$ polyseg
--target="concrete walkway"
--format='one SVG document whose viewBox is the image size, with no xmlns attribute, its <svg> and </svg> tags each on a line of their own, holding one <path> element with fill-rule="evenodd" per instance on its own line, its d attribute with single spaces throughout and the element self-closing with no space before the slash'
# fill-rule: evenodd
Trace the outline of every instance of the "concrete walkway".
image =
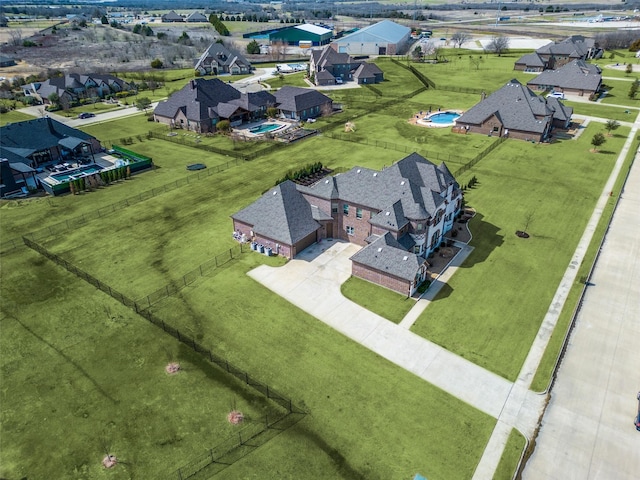
<svg viewBox="0 0 640 480">
<path fill-rule="evenodd" d="M 325 241 L 308 248 L 284 266 L 277 268 L 261 266 L 251 271 L 249 275 L 276 293 L 343 334 L 399 366 L 409 371 L 495 418 L 499 416 L 513 385 L 507 380 L 472 363 L 417 335 L 373 313 L 342 296 L 339 286 L 351 276 L 351 263 L 349 258 L 361 248 L 357 245 L 337 241 L 329 242 Z"/>
<path fill-rule="evenodd" d="M 536 448 L 525 469 L 523 478 L 535 480 L 566 479 L 600 479 L 633 480 L 640 477 L 640 433 L 633 427 L 633 419 L 637 412 L 636 394 L 640 389 L 640 349 L 637 342 L 640 337 L 640 223 L 637 218 L 640 207 L 640 175 L 639 152 L 628 179 L 594 270 L 549 402 L 536 443 Z"/>
</svg>

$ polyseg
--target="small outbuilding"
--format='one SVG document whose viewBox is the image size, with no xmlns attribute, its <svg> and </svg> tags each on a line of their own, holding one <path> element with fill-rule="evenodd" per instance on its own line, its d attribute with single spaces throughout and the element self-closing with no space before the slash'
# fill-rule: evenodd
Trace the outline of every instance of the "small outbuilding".
<svg viewBox="0 0 640 480">
<path fill-rule="evenodd" d="M 339 53 L 347 53 L 351 55 L 395 55 L 404 53 L 410 45 L 410 39 L 411 29 L 402 25 L 396 23 L 389 20 L 385 20 L 361 29 L 351 34 L 342 37 L 336 40 L 331 43 L 332 47 Z"/>
</svg>

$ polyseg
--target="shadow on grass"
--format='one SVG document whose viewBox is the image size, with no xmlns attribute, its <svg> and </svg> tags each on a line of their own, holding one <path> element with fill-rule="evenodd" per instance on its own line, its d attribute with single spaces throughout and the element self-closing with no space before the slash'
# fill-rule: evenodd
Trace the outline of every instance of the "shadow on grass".
<svg viewBox="0 0 640 480">
<path fill-rule="evenodd" d="M 484 216 L 477 212 L 470 222 L 470 229 L 473 235 L 473 239 L 471 243 L 474 249 L 466 260 L 461 266 L 463 268 L 470 268 L 477 264 L 485 261 L 489 256 L 493 250 L 501 246 L 504 242 L 504 236 L 498 234 L 501 228 L 488 222 L 484 221 Z"/>
<path fill-rule="evenodd" d="M 443 284 L 438 292 L 435 296 L 432 301 L 434 302 L 440 300 L 445 299 L 450 296 L 453 292 L 454 290 L 449 284 L 445 283 L 446 284 Z"/>
</svg>

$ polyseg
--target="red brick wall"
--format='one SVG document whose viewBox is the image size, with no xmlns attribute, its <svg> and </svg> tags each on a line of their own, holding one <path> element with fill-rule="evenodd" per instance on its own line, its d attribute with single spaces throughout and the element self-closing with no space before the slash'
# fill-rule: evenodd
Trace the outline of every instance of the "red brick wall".
<svg viewBox="0 0 640 480">
<path fill-rule="evenodd" d="M 405 296 L 409 296 L 409 291 L 412 283 L 406 280 L 400 279 L 370 268 L 352 261 L 352 274 L 355 276 L 395 291 Z"/>
</svg>

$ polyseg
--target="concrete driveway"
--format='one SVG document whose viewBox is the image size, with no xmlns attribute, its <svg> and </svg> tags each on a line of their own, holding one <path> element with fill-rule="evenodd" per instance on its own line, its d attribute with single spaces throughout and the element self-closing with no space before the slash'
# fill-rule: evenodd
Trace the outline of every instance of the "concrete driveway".
<svg viewBox="0 0 640 480">
<path fill-rule="evenodd" d="M 276 268 L 263 265 L 249 272 L 250 276 L 290 302 L 350 338 L 404 369 L 435 385 L 480 410 L 496 418 L 500 415 L 514 384 L 484 369 L 401 327 L 371 312 L 342 296 L 339 286 L 351 276 L 351 263 L 349 258 L 362 247 L 346 242 L 324 240 L 308 248 L 284 266 Z"/>
</svg>

